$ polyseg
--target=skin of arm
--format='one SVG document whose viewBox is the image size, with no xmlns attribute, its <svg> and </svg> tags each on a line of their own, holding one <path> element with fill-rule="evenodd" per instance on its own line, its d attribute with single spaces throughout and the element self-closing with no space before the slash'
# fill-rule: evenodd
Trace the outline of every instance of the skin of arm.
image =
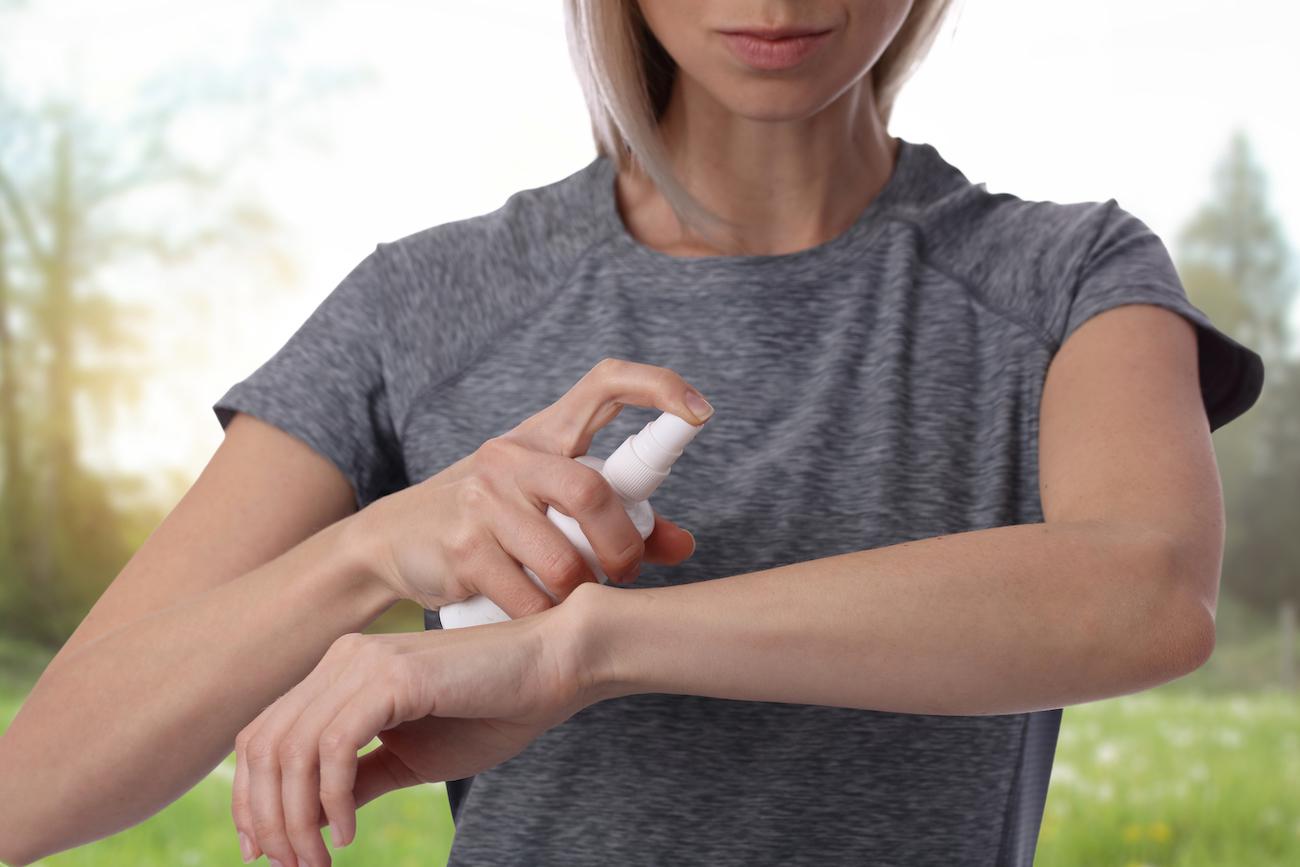
<svg viewBox="0 0 1300 867">
<path fill-rule="evenodd" d="M 956 533 L 691 584 L 631 591 L 598 585 L 580 588 L 569 601 L 581 610 L 578 667 L 592 701 L 635 693 L 656 692 L 946 715 L 1006 714 L 1062 707 L 1142 690 L 1184 675 L 1204 663 L 1214 647 L 1214 610 L 1222 558 L 1224 523 L 1221 489 L 1197 379 L 1196 339 L 1190 322 L 1155 305 L 1129 304 L 1098 314 L 1079 328 L 1058 351 L 1046 378 L 1040 416 L 1040 485 L 1046 521 Z"/>
<path fill-rule="evenodd" d="M 48 668 L 0 740 L 0 809 L 11 832 L 24 828 L 25 840 L 4 839 L 0 856 L 17 865 L 109 835 L 140 822 L 191 788 L 233 750 L 236 734 L 251 719 L 310 672 L 337 637 L 361 629 L 397 600 L 370 572 L 363 541 L 357 537 L 348 517 L 319 531 L 277 557 L 225 583 L 98 637 Z"/>
</svg>

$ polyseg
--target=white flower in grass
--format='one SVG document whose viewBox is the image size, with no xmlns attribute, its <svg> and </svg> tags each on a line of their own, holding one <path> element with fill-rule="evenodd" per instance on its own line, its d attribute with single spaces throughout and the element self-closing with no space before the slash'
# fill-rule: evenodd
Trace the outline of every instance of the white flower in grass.
<svg viewBox="0 0 1300 867">
<path fill-rule="evenodd" d="M 1216 738 L 1221 745 L 1231 748 L 1236 748 L 1241 746 L 1243 742 L 1243 738 L 1240 731 L 1236 729 L 1224 727 L 1219 729 L 1216 733 Z"/>
<path fill-rule="evenodd" d="M 1070 764 L 1058 761 L 1054 763 L 1051 773 L 1050 782 L 1056 784 L 1067 786 L 1075 786 L 1079 781 L 1079 776 L 1075 768 Z"/>
<path fill-rule="evenodd" d="M 1095 750 L 1094 757 L 1097 764 L 1105 766 L 1114 764 L 1118 759 L 1120 750 L 1115 742 L 1107 740 L 1098 744 Z"/>
</svg>

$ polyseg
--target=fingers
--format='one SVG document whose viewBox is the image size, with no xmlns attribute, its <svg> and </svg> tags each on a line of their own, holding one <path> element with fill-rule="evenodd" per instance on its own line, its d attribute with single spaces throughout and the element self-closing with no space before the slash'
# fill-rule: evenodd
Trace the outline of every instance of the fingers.
<svg viewBox="0 0 1300 867">
<path fill-rule="evenodd" d="M 236 764 L 232 789 L 232 816 L 240 841 L 241 854 L 246 862 L 258 857 L 263 853 L 254 841 L 253 823 L 248 779 L 249 775 L 246 748 L 246 733 L 250 730 L 247 726 L 236 739 Z"/>
<path fill-rule="evenodd" d="M 513 620 L 541 612 L 553 607 L 555 603 L 523 570 L 518 562 L 503 550 L 496 540 L 489 544 L 484 544 L 472 558 L 459 564 L 457 568 L 469 570 L 471 576 L 461 581 L 474 594 L 482 594 L 494 603 Z"/>
<path fill-rule="evenodd" d="M 286 831 L 298 855 L 313 865 L 329 864 L 329 857 L 320 833 L 322 808 L 336 848 L 348 845 L 356 836 L 356 806 L 353 795 L 358 751 L 374 737 L 373 731 L 360 744 L 352 745 L 350 732 L 346 737 L 334 724 L 349 704 L 369 700 L 383 705 L 382 697 L 365 698 L 365 693 L 375 687 L 365 679 L 372 675 L 353 665 L 332 688 L 318 694 L 298 718 L 281 743 L 282 796 Z"/>
<path fill-rule="evenodd" d="M 355 815 L 357 807 L 353 793 L 358 773 L 358 751 L 386 727 L 395 715 L 392 706 L 392 686 L 371 681 L 342 703 L 321 702 L 319 712 L 313 706 L 310 720 L 303 720 L 309 731 L 317 731 L 319 780 L 319 788 L 311 794 L 323 805 L 330 823 L 339 830 L 340 845 L 346 845 L 355 836 Z M 306 819 L 301 816 L 303 839 L 313 835 L 318 844 L 320 837 L 313 816 L 310 836 L 305 829 Z"/>
<path fill-rule="evenodd" d="M 695 391 L 686 380 L 670 368 L 608 357 L 601 360 L 557 401 L 530 417 L 504 436 L 518 439 L 536 450 L 572 457 L 586 453 L 596 432 L 612 421 L 626 404 L 655 408 L 672 413 L 694 424 L 703 424 L 710 414 L 699 415 L 687 400 L 688 392 Z"/>
<path fill-rule="evenodd" d="M 278 753 L 280 739 L 311 700 L 318 675 L 314 672 L 263 711 L 236 738 L 236 772 L 232 805 L 237 829 L 249 838 L 255 852 L 279 860 L 284 867 L 296 867 L 298 862 L 285 830 L 281 794 L 281 778 Z"/>
<path fill-rule="evenodd" d="M 295 850 L 311 865 L 329 865 L 330 859 L 319 834 L 320 797 L 313 791 L 309 808 L 294 805 L 293 817 L 309 809 L 312 816 L 314 845 L 291 840 L 286 820 L 282 753 L 289 752 L 287 764 L 300 770 L 299 754 L 304 751 L 291 734 L 300 717 L 322 692 L 337 694 L 330 679 L 362 639 L 360 633 L 351 633 L 336 639 L 314 671 L 264 710 L 242 730 L 236 740 L 236 766 L 232 797 L 232 810 L 237 830 L 248 838 L 252 846 L 252 858 L 264 853 L 269 857 L 279 860 L 284 867 L 294 867 L 300 862 Z"/>
<path fill-rule="evenodd" d="M 599 471 L 571 458 L 531 451 L 522 446 L 516 446 L 520 455 L 511 462 L 515 467 L 514 480 L 520 492 L 534 507 L 544 510 L 548 504 L 577 521 L 605 574 L 615 580 L 625 577 L 641 562 L 645 546 L 640 534 L 625 510 L 619 497 Z M 551 554 L 567 567 L 574 558 L 581 564 L 583 559 L 575 546 L 544 516 L 541 522 L 552 527 L 553 532 L 540 542 L 549 548 L 551 536 L 573 553 Z M 584 564 L 582 572 L 558 578 L 557 585 L 548 585 L 563 598 L 583 580 L 594 578 Z M 531 562 L 523 560 L 537 574 L 548 577 Z"/>
</svg>

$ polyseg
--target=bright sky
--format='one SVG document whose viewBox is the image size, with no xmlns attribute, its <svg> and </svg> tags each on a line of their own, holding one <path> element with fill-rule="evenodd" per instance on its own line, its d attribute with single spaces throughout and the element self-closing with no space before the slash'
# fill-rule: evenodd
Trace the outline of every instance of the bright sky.
<svg viewBox="0 0 1300 867">
<path fill-rule="evenodd" d="M 301 271 L 288 285 L 230 251 L 184 268 L 113 273 L 110 289 L 158 309 L 148 331 L 157 366 L 142 385 L 146 399 L 105 430 L 92 429 L 92 458 L 125 470 L 195 477 L 222 437 L 210 404 L 277 350 L 315 306 L 378 241 L 493 210 L 515 191 L 551 183 L 579 169 L 594 156 L 585 107 L 568 61 L 560 0 L 477 0 L 473 3 L 321 2 L 313 4 L 250 0 L 203 4 L 129 0 L 105 3 L 42 0 L 24 11 L 0 13 L 0 66 L 11 90 L 34 102 L 42 95 L 71 91 L 94 113 L 110 121 L 128 108 L 137 81 L 176 60 L 207 61 L 231 68 L 260 55 L 292 74 L 313 68 L 369 66 L 375 79 L 311 115 L 307 134 L 270 149 L 259 172 L 240 180 L 276 208 Z M 899 100 L 890 131 L 910 140 L 930 142 L 973 181 L 1026 198 L 1064 202 L 1115 198 L 1173 246 L 1177 230 L 1207 194 L 1210 174 L 1235 125 L 1248 131 L 1270 183 L 1271 203 L 1294 246 L 1300 238 L 1300 128 L 1292 110 L 1300 63 L 1293 41 L 1300 19 L 1296 4 L 1257 0 L 1228 4 L 1206 0 L 1094 0 L 1088 4 L 965 0 Z M 223 121 L 187 124 L 183 146 L 201 156 L 224 133 Z M 197 296 L 207 310 L 200 316 L 184 299 Z"/>
</svg>

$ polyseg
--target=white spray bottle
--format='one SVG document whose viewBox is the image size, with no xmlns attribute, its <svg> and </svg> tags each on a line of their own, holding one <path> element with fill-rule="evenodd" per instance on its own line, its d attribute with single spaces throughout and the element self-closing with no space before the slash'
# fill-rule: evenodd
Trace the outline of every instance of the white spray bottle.
<svg viewBox="0 0 1300 867">
<path fill-rule="evenodd" d="M 599 471 L 619 496 L 625 510 L 644 540 L 654 529 L 654 512 L 647 499 L 668 476 L 672 465 L 701 428 L 665 411 L 635 434 L 631 435 L 605 460 L 584 454 L 573 459 Z M 442 628 L 456 628 L 510 620 L 509 616 L 486 596 L 478 595 L 438 608 Z M 580 553 L 601 584 L 609 582 L 577 520 L 548 505 L 546 515 L 564 534 Z M 560 601 L 526 565 L 522 570 L 554 603 Z"/>
</svg>

